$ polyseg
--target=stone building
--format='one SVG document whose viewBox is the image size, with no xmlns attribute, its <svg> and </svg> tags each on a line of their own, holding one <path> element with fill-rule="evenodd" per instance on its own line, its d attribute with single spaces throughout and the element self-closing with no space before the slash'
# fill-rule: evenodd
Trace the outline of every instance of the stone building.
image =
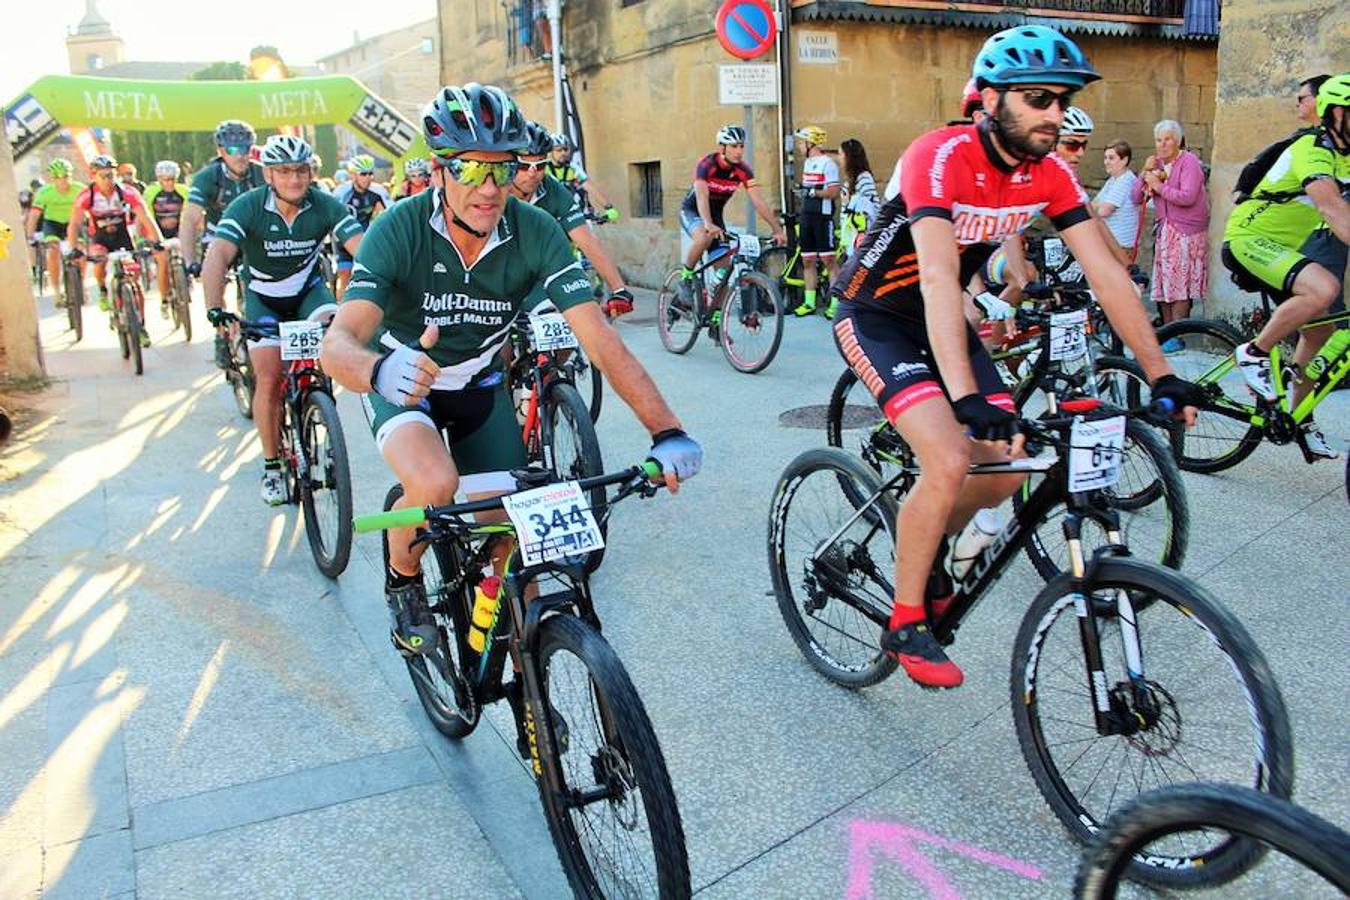
<svg viewBox="0 0 1350 900">
<path fill-rule="evenodd" d="M 832 146 L 848 136 L 863 140 L 880 181 L 888 176 L 896 158 L 914 137 L 955 117 L 974 54 L 992 31 L 1029 21 L 1054 25 L 1075 38 L 1106 78 L 1082 93 L 1081 104 L 1097 121 L 1098 146 L 1119 136 L 1131 142 L 1140 160 L 1152 150 L 1152 125 L 1158 118 L 1177 118 L 1187 126 L 1191 147 L 1209 157 L 1218 58 L 1214 37 L 1187 35 L 1183 16 L 1187 0 L 1016 0 L 939 4 L 922 0 L 792 0 L 790 46 L 792 121 L 824 126 Z M 720 47 L 713 30 L 714 3 L 701 0 L 567 0 L 563 15 L 563 47 L 585 136 L 587 169 L 625 217 L 603 233 L 627 276 L 636 283 L 655 284 L 676 254 L 677 207 L 688 188 L 696 159 L 714 148 L 713 137 L 719 124 L 742 121 L 742 108 L 718 104 L 718 66 L 739 62 Z M 458 52 L 442 56 L 442 80 L 497 82 L 510 89 L 527 112 L 553 126 L 553 84 L 540 0 L 439 0 L 442 42 Z M 763 107 L 754 111 L 755 169 L 777 206 L 781 180 L 776 151 L 778 128 L 775 108 Z M 1089 186 L 1104 179 L 1099 151 L 1090 151 L 1084 174 Z M 738 200 L 728 210 L 728 222 L 743 225 L 747 213 Z"/>
<path fill-rule="evenodd" d="M 361 80 L 368 88 L 410 119 L 416 120 L 422 108 L 434 95 L 441 83 L 439 48 L 441 44 L 437 19 L 434 18 L 362 40 L 355 34 L 353 45 L 318 60 L 324 74 L 346 74 Z M 346 128 L 338 127 L 338 156 L 345 158 L 360 150 L 357 136 Z"/>
<path fill-rule="evenodd" d="M 70 74 L 80 75 L 91 74 L 104 74 L 101 70 L 111 65 L 122 62 L 124 49 L 122 38 L 114 32 L 111 23 L 97 11 L 95 0 L 86 0 L 86 10 L 84 16 L 74 30 L 69 32 L 66 39 Z"/>
</svg>

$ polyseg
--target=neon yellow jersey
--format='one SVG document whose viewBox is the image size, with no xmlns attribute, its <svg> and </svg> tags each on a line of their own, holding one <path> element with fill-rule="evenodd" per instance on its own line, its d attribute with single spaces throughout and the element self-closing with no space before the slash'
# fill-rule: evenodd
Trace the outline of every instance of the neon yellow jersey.
<svg viewBox="0 0 1350 900">
<path fill-rule="evenodd" d="M 1224 241 L 1245 237 L 1261 237 L 1287 247 L 1298 247 L 1324 223 L 1323 216 L 1305 192 L 1307 185 L 1321 178 L 1335 179 L 1343 193 L 1350 188 L 1350 155 L 1337 152 L 1325 132 L 1320 129 L 1316 133 L 1303 136 L 1289 145 L 1279 157 L 1253 192 L 1253 197 L 1237 206 L 1228 219 L 1224 234 Z"/>
<path fill-rule="evenodd" d="M 60 224 L 69 223 L 72 215 L 74 203 L 78 196 L 87 186 L 72 179 L 69 183 L 68 192 L 62 193 L 55 183 L 44 184 L 34 195 L 33 208 L 41 209 L 43 219 Z"/>
</svg>

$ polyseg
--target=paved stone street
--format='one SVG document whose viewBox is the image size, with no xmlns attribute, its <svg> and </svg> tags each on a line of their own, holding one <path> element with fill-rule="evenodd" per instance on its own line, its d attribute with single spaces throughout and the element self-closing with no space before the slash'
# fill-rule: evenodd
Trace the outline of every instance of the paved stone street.
<svg viewBox="0 0 1350 900">
<path fill-rule="evenodd" d="M 259 443 L 214 367 L 205 318 L 189 346 L 153 313 L 145 377 L 132 376 L 96 308 L 85 308 L 85 342 L 72 347 L 64 319 L 44 300 L 43 338 L 54 386 L 0 460 L 0 899 L 54 897 L 562 897 L 568 893 L 504 704 L 465 742 L 451 743 L 429 725 L 387 636 L 378 535 L 358 536 L 349 569 L 334 583 L 315 570 L 297 508 L 269 509 L 258 500 Z M 681 808 L 695 889 L 705 898 L 1066 897 L 1078 854 L 1034 786 L 1012 731 L 1008 685 L 1011 644 L 1023 611 L 1043 582 L 1019 560 L 963 629 L 952 651 L 968 678 L 958 692 L 924 693 L 900 675 L 860 693 L 836 688 L 811 670 L 789 637 L 771 595 L 765 548 L 769 501 L 779 473 L 798 452 L 824 443 L 822 430 L 780 426 L 784 410 L 824 403 L 841 366 L 823 320 L 790 321 L 779 357 L 761 376 L 737 375 L 706 339 L 681 358 L 661 349 L 646 291 L 637 317 L 618 326 L 708 454 L 704 472 L 676 496 L 618 507 L 605 564 L 593 581 L 605 630 L 641 693 L 661 741 Z M 1264 446 L 1239 467 L 1217 476 L 1186 475 L 1193 521 L 1186 569 L 1244 623 L 1272 665 L 1293 721 L 1298 802 L 1344 826 L 1350 798 L 1345 702 L 1350 686 L 1350 597 L 1345 570 L 1349 518 L 1341 463 L 1306 466 L 1295 448 Z M 376 511 L 390 482 L 353 394 L 340 394 L 358 512 Z M 617 469 L 645 456 L 647 436 L 611 390 L 598 428 L 607 466 Z M 1302 895 L 1286 862 L 1264 864 L 1224 896 Z M 1350 392 L 1329 400 L 1318 418 L 1340 447 L 1350 435 Z"/>
</svg>

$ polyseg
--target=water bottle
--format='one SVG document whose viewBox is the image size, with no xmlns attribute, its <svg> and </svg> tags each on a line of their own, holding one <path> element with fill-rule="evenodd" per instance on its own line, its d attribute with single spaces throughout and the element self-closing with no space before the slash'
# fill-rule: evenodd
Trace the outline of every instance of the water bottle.
<svg viewBox="0 0 1350 900">
<path fill-rule="evenodd" d="M 975 560 L 984 549 L 991 544 L 1001 532 L 1003 527 L 1002 515 L 995 509 L 985 508 L 978 511 L 972 520 L 961 533 L 956 540 L 952 554 L 951 574 L 956 581 L 962 580 L 969 571 Z"/>
<path fill-rule="evenodd" d="M 468 636 L 469 645 L 478 653 L 484 652 L 488 635 L 496 624 L 500 595 L 500 580 L 496 575 L 483 578 L 475 589 L 475 599 L 472 616 L 472 621 Z"/>
<path fill-rule="evenodd" d="M 1338 329 L 1326 341 L 1318 352 L 1309 362 L 1305 370 L 1306 376 L 1312 380 L 1316 380 L 1329 370 L 1350 347 L 1350 330 Z"/>
<path fill-rule="evenodd" d="M 526 420 L 530 398 L 533 392 L 531 387 L 519 386 L 512 390 L 513 402 L 516 417 L 519 425 L 524 426 Z"/>
</svg>

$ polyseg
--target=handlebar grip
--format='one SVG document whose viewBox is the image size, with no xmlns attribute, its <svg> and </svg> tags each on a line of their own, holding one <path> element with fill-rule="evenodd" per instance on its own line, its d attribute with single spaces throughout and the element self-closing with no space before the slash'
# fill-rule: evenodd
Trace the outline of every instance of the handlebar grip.
<svg viewBox="0 0 1350 900">
<path fill-rule="evenodd" d="M 663 472 L 663 468 L 656 460 L 648 459 L 640 466 L 647 478 L 652 479 L 660 478 Z"/>
<path fill-rule="evenodd" d="M 1150 404 L 1150 410 L 1165 416 L 1171 416 L 1177 408 L 1171 398 L 1165 397 L 1153 400 Z"/>
<path fill-rule="evenodd" d="M 426 521 L 425 509 L 419 507 L 415 507 L 359 516 L 352 521 L 355 533 L 364 533 L 395 528 L 416 526 L 422 524 Z"/>
</svg>

